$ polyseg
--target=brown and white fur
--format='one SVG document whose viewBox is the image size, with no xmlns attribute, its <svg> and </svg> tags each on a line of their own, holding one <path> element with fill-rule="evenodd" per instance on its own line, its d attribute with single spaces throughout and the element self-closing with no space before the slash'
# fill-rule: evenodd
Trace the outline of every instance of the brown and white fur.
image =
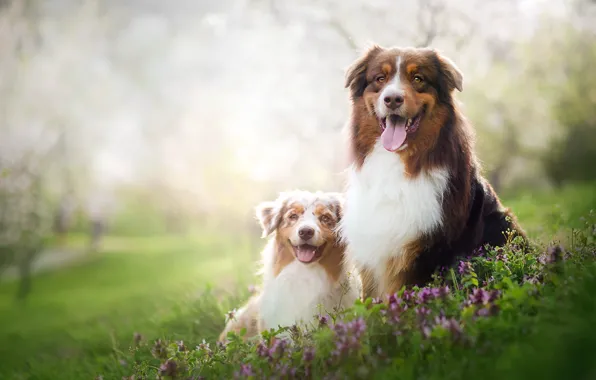
<svg viewBox="0 0 596 380">
<path fill-rule="evenodd" d="M 351 91 L 352 113 L 349 127 L 353 162 L 350 168 L 344 215 L 341 225 L 342 234 L 348 244 L 349 257 L 359 269 L 364 289 L 362 297 L 390 295 L 405 285 L 424 285 L 438 267 L 451 265 L 458 256 L 471 253 L 484 244 L 503 245 L 506 241 L 505 231 L 509 229 L 526 238 L 510 211 L 504 208 L 490 185 L 481 175 L 473 147 L 473 129 L 459 110 L 453 97 L 454 90 L 463 91 L 463 75 L 451 60 L 430 48 L 386 48 L 374 45 L 348 69 L 345 86 Z"/>
<path fill-rule="evenodd" d="M 280 194 L 276 201 L 261 203 L 257 208 L 257 216 L 263 229 L 263 237 L 270 237 L 262 253 L 262 284 L 261 291 L 251 299 L 237 314 L 235 321 L 230 321 L 220 337 L 222 341 L 228 331 L 239 331 L 243 327 L 247 327 L 246 339 L 270 328 L 287 327 L 295 324 L 310 323 L 319 312 L 332 312 L 352 305 L 359 296 L 361 290 L 358 275 L 349 273 L 349 269 L 344 263 L 345 246 L 340 240 L 335 230 L 342 217 L 342 196 L 336 193 L 292 191 Z"/>
</svg>

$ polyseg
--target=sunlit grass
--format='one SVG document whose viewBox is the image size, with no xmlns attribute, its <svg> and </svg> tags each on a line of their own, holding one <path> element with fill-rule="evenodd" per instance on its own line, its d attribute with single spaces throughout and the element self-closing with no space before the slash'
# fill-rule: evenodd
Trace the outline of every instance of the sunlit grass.
<svg viewBox="0 0 596 380">
<path fill-rule="evenodd" d="M 596 183 L 578 185 L 569 185 L 558 190 L 526 191 L 507 197 L 502 198 L 504 205 L 512 209 L 522 224 L 524 228 L 532 238 L 538 238 L 550 240 L 557 238 L 563 240 L 569 237 L 569 231 L 561 233 L 561 229 L 578 228 L 584 224 L 581 219 L 590 209 L 596 209 Z"/>
<path fill-rule="evenodd" d="M 248 238 L 243 243 L 223 236 L 174 237 L 124 238 L 110 237 L 105 239 L 103 252 L 89 253 L 86 259 L 62 270 L 41 274 L 34 279 L 33 292 L 23 305 L 15 302 L 16 283 L 1 284 L 0 289 L 0 340 L 12 344 L 1 348 L 0 375 L 6 367 L 22 367 L 27 359 L 36 358 L 38 354 L 53 354 L 64 351 L 67 358 L 75 359 L 90 351 L 100 355 L 109 355 L 112 350 L 112 333 L 117 341 L 130 338 L 136 329 L 150 331 L 155 329 L 154 325 L 171 313 L 171 308 L 182 299 L 196 297 L 208 283 L 227 284 L 228 289 L 236 288 L 238 282 L 248 282 L 254 271 L 254 250 Z"/>
</svg>

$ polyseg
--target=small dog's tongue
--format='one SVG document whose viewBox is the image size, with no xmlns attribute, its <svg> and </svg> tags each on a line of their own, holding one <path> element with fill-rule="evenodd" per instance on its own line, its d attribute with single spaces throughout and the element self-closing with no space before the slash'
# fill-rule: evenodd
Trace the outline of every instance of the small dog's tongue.
<svg viewBox="0 0 596 380">
<path fill-rule="evenodd" d="M 396 150 L 401 147 L 405 140 L 407 135 L 406 128 L 405 129 L 406 120 L 401 118 L 391 117 L 391 116 L 386 119 L 386 127 L 383 131 L 381 137 L 383 145 L 385 149 L 392 152 Z"/>
<path fill-rule="evenodd" d="M 302 245 L 297 247 L 297 257 L 299 261 L 308 263 L 314 259 L 316 252 L 316 247 L 308 245 Z"/>
</svg>

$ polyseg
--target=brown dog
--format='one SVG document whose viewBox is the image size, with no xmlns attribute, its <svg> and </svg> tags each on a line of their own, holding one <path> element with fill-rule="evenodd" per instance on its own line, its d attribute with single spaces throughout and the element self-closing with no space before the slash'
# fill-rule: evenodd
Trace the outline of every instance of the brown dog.
<svg viewBox="0 0 596 380">
<path fill-rule="evenodd" d="M 351 91 L 352 111 L 350 128 L 353 163 L 350 172 L 341 232 L 348 243 L 349 255 L 361 272 L 365 296 L 393 294 L 404 285 L 425 284 L 438 267 L 452 265 L 457 256 L 469 254 L 484 244 L 503 245 L 512 235 L 526 236 L 510 211 L 504 208 L 490 185 L 481 175 L 473 149 L 474 141 L 472 128 L 457 107 L 453 97 L 454 90 L 463 91 L 463 75 L 451 60 L 429 48 L 385 48 L 374 46 L 355 62 L 347 72 L 346 85 Z"/>
</svg>

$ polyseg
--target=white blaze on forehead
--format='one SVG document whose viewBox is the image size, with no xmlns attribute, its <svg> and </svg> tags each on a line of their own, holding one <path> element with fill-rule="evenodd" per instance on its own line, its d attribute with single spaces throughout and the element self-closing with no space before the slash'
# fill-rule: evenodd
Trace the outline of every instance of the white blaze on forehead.
<svg viewBox="0 0 596 380">
<path fill-rule="evenodd" d="M 298 228 L 305 226 L 311 227 L 316 229 L 318 228 L 317 223 L 317 217 L 315 213 L 316 204 L 313 203 L 305 207 L 304 213 L 301 217 L 299 221 Z"/>
<path fill-rule="evenodd" d="M 385 117 L 390 112 L 385 105 L 384 100 L 387 96 L 404 95 L 404 91 L 402 85 L 400 77 L 401 56 L 396 57 L 396 69 L 395 74 L 391 80 L 386 84 L 377 100 L 377 105 L 376 109 L 379 117 Z"/>
<path fill-rule="evenodd" d="M 394 76 L 390 82 L 387 85 L 384 90 L 384 92 L 388 90 L 389 90 L 395 93 L 396 92 L 401 92 L 403 91 L 400 77 L 401 55 L 396 58 L 396 71 Z"/>
<path fill-rule="evenodd" d="M 290 237 L 291 242 L 296 245 L 300 244 L 302 240 L 299 234 L 300 230 L 304 228 L 311 228 L 314 230 L 314 234 L 308 242 L 317 246 L 323 243 L 322 238 L 321 231 L 320 227 L 318 223 L 318 218 L 315 214 L 315 208 L 322 203 L 318 200 L 308 204 L 302 205 L 305 207 L 304 212 L 300 217 L 296 226 L 293 232 L 293 236 Z"/>
</svg>

